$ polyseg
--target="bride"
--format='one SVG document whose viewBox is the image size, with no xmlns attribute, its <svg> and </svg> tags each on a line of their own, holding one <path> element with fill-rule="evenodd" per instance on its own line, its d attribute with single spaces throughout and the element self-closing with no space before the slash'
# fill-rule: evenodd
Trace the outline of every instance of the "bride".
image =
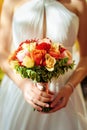
<svg viewBox="0 0 87 130">
<path fill-rule="evenodd" d="M 15 0 L 4 0 L 1 16 L 0 29 L 0 66 L 6 74 L 2 82 L 0 90 L 0 130 L 59 130 L 87 130 L 87 118 L 85 106 L 83 97 L 82 92 L 80 87 L 80 83 L 87 74 L 87 35 L 86 37 L 87 31 L 87 7 L 86 0 L 19 0 L 21 1 Z M 9 67 L 8 58 L 12 50 L 18 47 L 19 43 L 27 39 L 38 38 L 42 38 L 47 36 L 55 42 L 59 42 L 69 49 L 69 50 L 73 55 L 73 46 L 76 39 L 78 38 L 80 50 L 80 60 L 77 59 L 75 69 L 66 73 L 65 75 L 53 81 L 50 84 L 51 87 L 57 86 L 59 91 L 54 99 L 55 94 L 51 93 L 47 94 L 46 92 L 42 91 L 35 86 L 32 81 L 27 79 L 23 79 L 17 74 Z M 46 102 L 51 102 L 50 106 L 52 109 L 49 113 L 41 113 L 42 107 L 49 107 L 49 104 Z M 32 111 L 32 105 L 38 111 Z M 75 58 L 75 52 L 74 55 Z"/>
</svg>

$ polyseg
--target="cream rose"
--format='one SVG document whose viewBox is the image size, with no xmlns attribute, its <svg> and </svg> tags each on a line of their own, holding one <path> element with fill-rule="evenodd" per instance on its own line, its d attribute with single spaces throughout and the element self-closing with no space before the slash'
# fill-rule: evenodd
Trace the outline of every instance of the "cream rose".
<svg viewBox="0 0 87 130">
<path fill-rule="evenodd" d="M 46 61 L 46 67 L 48 71 L 53 71 L 54 70 L 54 66 L 56 62 L 55 58 L 54 58 L 48 54 L 47 53 L 45 57 Z"/>
<path fill-rule="evenodd" d="M 22 46 L 22 48 L 25 50 L 29 51 L 29 52 L 35 49 L 36 45 L 36 42 L 32 42 L 34 43 L 28 43 L 30 44 L 24 43 Z"/>
<path fill-rule="evenodd" d="M 34 61 L 31 57 L 27 56 L 25 56 L 23 60 L 22 65 L 23 65 L 28 68 L 32 68 L 34 65 Z"/>
</svg>

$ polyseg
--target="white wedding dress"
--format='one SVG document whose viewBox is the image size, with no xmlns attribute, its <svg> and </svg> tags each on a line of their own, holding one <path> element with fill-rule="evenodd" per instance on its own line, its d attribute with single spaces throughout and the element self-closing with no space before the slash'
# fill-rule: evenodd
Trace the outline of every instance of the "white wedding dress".
<svg viewBox="0 0 87 130">
<path fill-rule="evenodd" d="M 42 114 L 36 111 L 35 112 L 33 111 L 31 106 L 25 101 L 21 91 L 7 76 L 5 76 L 2 83 L 0 90 L 0 130 L 87 130 L 87 118 L 84 100 L 83 97 L 80 86 L 79 84 L 76 89 L 74 91 L 66 107 L 58 111 L 51 114 Z M 46 22 L 46 30 L 45 35 L 53 40 L 54 42 L 58 42 L 62 43 L 72 52 L 73 47 L 73 43 L 75 42 L 77 35 L 79 27 L 79 20 L 77 16 L 66 8 L 66 7 L 59 2 L 55 0 L 31 0 L 22 5 L 15 10 L 13 18 L 12 31 L 13 29 L 13 48 L 16 49 L 20 42 L 21 42 L 27 39 L 36 38 L 43 38 L 43 32 L 44 22 Z M 67 80 L 72 73 L 72 71 L 70 71 L 63 76 L 62 76 L 56 81 L 54 80 L 51 84 L 51 86 L 56 86 L 60 87 L 64 85 Z M 46 18 L 45 20 L 43 19 Z"/>
</svg>

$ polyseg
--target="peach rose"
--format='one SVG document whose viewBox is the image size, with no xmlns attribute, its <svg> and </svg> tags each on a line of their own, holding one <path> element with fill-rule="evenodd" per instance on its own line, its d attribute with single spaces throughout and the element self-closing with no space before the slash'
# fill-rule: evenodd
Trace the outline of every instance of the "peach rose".
<svg viewBox="0 0 87 130">
<path fill-rule="evenodd" d="M 63 58 L 68 58 L 68 60 L 67 64 L 71 64 L 73 61 L 72 62 L 72 57 L 71 52 L 68 51 L 68 50 L 64 50 L 66 51 L 63 51 L 63 53 L 61 53 L 60 57 Z"/>
</svg>

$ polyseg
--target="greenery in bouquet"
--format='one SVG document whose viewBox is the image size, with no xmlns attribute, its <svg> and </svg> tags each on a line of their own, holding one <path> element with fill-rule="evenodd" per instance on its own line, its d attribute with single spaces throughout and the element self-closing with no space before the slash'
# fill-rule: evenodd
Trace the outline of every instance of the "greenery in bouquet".
<svg viewBox="0 0 87 130">
<path fill-rule="evenodd" d="M 62 45 L 58 43 L 53 43 L 49 38 L 45 38 L 43 39 L 35 39 L 27 40 L 21 43 L 20 44 L 18 48 L 11 54 L 9 58 L 9 62 L 12 68 L 24 78 L 29 78 L 36 82 L 47 83 L 53 78 L 58 78 L 59 76 L 64 74 L 68 69 L 72 69 L 74 65 L 74 61 L 72 60 L 72 56 L 69 50 Z"/>
</svg>

